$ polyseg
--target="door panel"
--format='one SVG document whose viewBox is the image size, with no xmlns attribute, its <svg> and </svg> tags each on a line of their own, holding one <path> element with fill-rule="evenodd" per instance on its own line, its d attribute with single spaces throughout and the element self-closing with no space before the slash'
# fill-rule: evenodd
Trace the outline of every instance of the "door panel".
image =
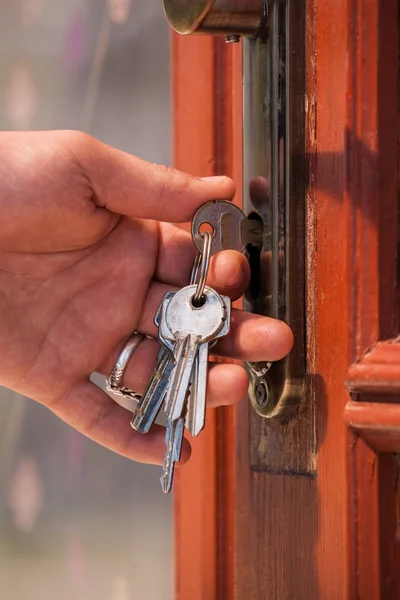
<svg viewBox="0 0 400 600">
<path fill-rule="evenodd" d="M 400 364 L 398 336 L 397 256 L 398 234 L 398 1 L 308 0 L 305 4 L 305 191 L 304 195 L 306 250 L 305 289 L 307 322 L 306 341 L 307 386 L 304 400 L 290 425 L 269 425 L 244 402 L 235 409 L 221 409 L 211 414 L 203 439 L 196 442 L 192 464 L 180 470 L 176 497 L 177 551 L 177 599 L 282 600 L 400 599 L 400 571 L 398 465 L 395 455 L 400 453 Z M 241 76 L 240 49 L 211 38 L 175 38 L 174 63 L 180 82 L 176 78 L 175 129 L 177 166 L 202 173 L 208 163 L 210 173 L 225 172 L 241 180 Z M 266 460 L 271 462 L 271 427 L 298 456 L 311 451 L 313 431 L 300 425 L 314 404 L 316 429 L 313 470 L 305 474 L 269 472 L 264 463 L 253 460 L 261 448 L 268 448 Z M 201 143 L 188 153 L 189 136 L 179 124 L 183 105 L 187 111 L 185 116 L 195 128 L 207 114 L 208 130 L 202 129 Z M 187 104 L 194 91 L 197 99 L 207 93 L 209 105 Z M 197 59 L 188 65 L 188 47 Z M 292 79 L 292 93 L 299 89 Z M 299 432 L 294 444 L 293 431 Z"/>
<path fill-rule="evenodd" d="M 352 231 L 349 258 L 351 277 L 348 287 L 351 294 L 351 363 L 345 377 L 352 399 L 346 404 L 345 419 L 350 427 L 351 445 L 348 452 L 349 480 L 348 496 L 350 537 L 350 597 L 395 599 L 400 597 L 400 547 L 396 538 L 398 497 L 398 464 L 393 453 L 400 451 L 398 423 L 400 364 L 396 342 L 378 342 L 398 335 L 397 267 L 398 221 L 398 2 L 370 2 L 361 4 L 349 1 L 348 14 L 349 48 L 346 147 L 347 174 L 345 198 L 351 207 Z"/>
</svg>

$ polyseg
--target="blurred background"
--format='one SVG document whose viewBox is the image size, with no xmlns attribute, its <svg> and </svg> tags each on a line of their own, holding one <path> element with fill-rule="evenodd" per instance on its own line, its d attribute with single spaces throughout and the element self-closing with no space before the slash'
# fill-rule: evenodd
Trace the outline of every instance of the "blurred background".
<svg viewBox="0 0 400 600">
<path fill-rule="evenodd" d="M 160 468 L 134 464 L 99 447 L 62 423 L 48 411 L 32 401 L 0 387 L 0 599 L 8 600 L 171 600 L 173 596 L 173 542 L 171 497 L 163 494 L 159 485 Z M 171 124 L 169 31 L 160 0 L 15 0 L 0 3 L 0 130 L 52 129 L 81 129 L 110 144 L 148 160 L 169 165 L 171 161 Z"/>
</svg>

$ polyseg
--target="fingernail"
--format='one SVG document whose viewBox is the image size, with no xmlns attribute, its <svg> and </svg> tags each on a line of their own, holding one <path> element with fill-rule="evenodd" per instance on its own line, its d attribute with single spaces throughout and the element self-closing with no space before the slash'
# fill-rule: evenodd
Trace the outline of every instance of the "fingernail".
<svg viewBox="0 0 400 600">
<path fill-rule="evenodd" d="M 201 180 L 205 182 L 216 183 L 226 183 L 227 179 L 227 177 L 223 176 L 209 176 L 207 177 L 201 177 Z"/>
</svg>

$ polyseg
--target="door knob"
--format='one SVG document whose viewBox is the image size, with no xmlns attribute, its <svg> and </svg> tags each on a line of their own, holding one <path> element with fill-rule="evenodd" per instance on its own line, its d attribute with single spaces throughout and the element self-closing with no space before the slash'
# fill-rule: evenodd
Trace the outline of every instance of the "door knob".
<svg viewBox="0 0 400 600">
<path fill-rule="evenodd" d="M 172 28 L 180 34 L 200 34 L 223 35 L 227 36 L 227 41 L 237 41 L 242 36 L 255 36 L 261 28 L 267 13 L 267 0 L 163 0 L 165 13 Z"/>
</svg>

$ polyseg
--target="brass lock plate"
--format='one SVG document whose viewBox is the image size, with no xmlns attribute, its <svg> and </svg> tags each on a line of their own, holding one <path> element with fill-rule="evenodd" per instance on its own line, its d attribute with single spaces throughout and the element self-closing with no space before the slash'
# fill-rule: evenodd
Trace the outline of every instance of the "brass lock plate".
<svg viewBox="0 0 400 600">
<path fill-rule="evenodd" d="M 264 225 L 263 245 L 260 252 L 256 250 L 250 253 L 252 279 L 245 300 L 246 310 L 284 320 L 294 330 L 295 346 L 287 359 L 273 363 L 249 364 L 250 398 L 254 410 L 250 411 L 250 425 L 251 465 L 254 470 L 312 476 L 316 473 L 315 413 L 306 373 L 305 256 L 305 0 L 276 0 L 269 3 L 269 15 L 261 38 L 243 40 L 244 113 L 244 209 L 247 214 L 255 213 L 261 217 Z"/>
<path fill-rule="evenodd" d="M 243 46 L 244 109 L 243 119 L 244 143 L 244 210 L 248 217 L 244 223 L 249 230 L 240 232 L 244 238 L 251 232 L 251 219 L 262 221 L 262 244 L 252 244 L 246 249 L 251 266 L 251 281 L 245 299 L 245 308 L 249 311 L 284 320 L 294 331 L 295 345 L 288 358 L 274 363 L 247 364 L 250 381 L 249 394 L 253 409 L 250 415 L 251 465 L 253 470 L 315 476 L 317 459 L 313 383 L 306 377 L 305 254 L 305 28 L 306 0 L 164 0 L 164 8 L 172 27 L 180 33 L 227 35 L 227 41 L 237 41 L 244 35 Z"/>
</svg>

